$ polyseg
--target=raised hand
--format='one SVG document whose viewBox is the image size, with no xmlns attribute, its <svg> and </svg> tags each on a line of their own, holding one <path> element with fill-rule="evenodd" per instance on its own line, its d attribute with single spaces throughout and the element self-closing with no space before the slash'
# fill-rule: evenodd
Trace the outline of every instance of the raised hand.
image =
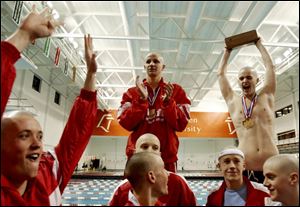
<svg viewBox="0 0 300 207">
<path fill-rule="evenodd" d="M 173 93 L 174 86 L 170 82 L 166 85 L 165 86 L 164 91 L 165 93 L 162 98 L 164 99 L 162 100 L 166 102 L 169 101 Z"/>
<path fill-rule="evenodd" d="M 54 31 L 56 27 L 62 24 L 61 22 L 54 20 L 52 16 L 49 12 L 49 8 L 46 8 L 42 11 L 40 13 L 36 12 L 35 7 L 35 5 L 33 5 L 32 10 L 24 19 L 20 25 L 20 26 L 11 36 L 6 39 L 6 41 L 13 45 L 21 52 L 32 42 L 33 42 L 38 38 L 47 37 L 51 35 Z"/>
<path fill-rule="evenodd" d="M 22 22 L 20 26 L 20 30 L 28 33 L 30 40 L 30 41 L 34 41 L 37 38 L 50 36 L 54 31 L 57 26 L 62 25 L 62 22 L 54 20 L 52 15 L 49 12 L 49 8 L 47 8 L 43 9 L 39 14 L 36 10 L 35 5 L 33 5 L 32 10 L 25 18 Z"/>
<path fill-rule="evenodd" d="M 143 83 L 140 81 L 139 76 L 137 76 L 136 79 L 136 87 L 137 87 L 141 97 L 141 99 L 146 100 L 147 100 L 148 96 L 148 92 L 146 88 L 145 88 Z"/>
<path fill-rule="evenodd" d="M 85 48 L 85 56 L 87 67 L 88 73 L 96 73 L 97 69 L 96 55 L 93 51 L 93 47 L 92 38 L 91 38 L 89 33 L 87 37 L 85 34 L 84 38 Z"/>
</svg>

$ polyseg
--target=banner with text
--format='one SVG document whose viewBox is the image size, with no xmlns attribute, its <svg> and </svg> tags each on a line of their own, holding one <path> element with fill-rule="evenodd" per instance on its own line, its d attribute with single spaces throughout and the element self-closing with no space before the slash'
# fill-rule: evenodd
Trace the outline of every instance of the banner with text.
<svg viewBox="0 0 300 207">
<path fill-rule="evenodd" d="M 183 132 L 176 132 L 179 138 L 183 137 L 206 138 L 235 138 L 237 137 L 235 128 L 231 119 L 228 112 L 190 112 L 191 118 L 186 128 Z M 131 133 L 126 130 L 118 123 L 117 118 L 117 110 L 108 111 L 104 111 L 98 110 L 97 115 L 97 122 L 93 131 L 93 135 L 97 136 L 127 136 Z"/>
</svg>

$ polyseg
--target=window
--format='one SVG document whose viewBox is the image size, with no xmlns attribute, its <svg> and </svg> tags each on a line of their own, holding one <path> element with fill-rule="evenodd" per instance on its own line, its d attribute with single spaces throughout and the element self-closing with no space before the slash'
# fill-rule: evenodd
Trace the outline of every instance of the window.
<svg viewBox="0 0 300 207">
<path fill-rule="evenodd" d="M 60 92 L 59 94 L 56 90 L 55 94 L 54 101 L 56 104 L 60 105 Z"/>
<path fill-rule="evenodd" d="M 34 75 L 32 84 L 32 88 L 38 92 L 40 92 L 41 84 L 41 79 L 35 75 Z"/>
<path fill-rule="evenodd" d="M 293 108 L 292 109 L 292 105 L 290 105 L 285 107 L 281 109 L 280 109 L 275 112 L 275 116 L 276 118 L 281 117 L 287 114 L 292 112 Z"/>
<path fill-rule="evenodd" d="M 277 134 L 278 140 L 278 141 L 292 138 L 296 137 L 295 130 L 290 130 L 285 132 L 279 133 Z"/>
</svg>

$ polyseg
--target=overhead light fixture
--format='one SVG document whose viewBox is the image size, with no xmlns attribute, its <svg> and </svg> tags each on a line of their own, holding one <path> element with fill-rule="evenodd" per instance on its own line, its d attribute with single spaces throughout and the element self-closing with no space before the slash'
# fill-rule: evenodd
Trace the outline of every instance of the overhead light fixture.
<svg viewBox="0 0 300 207">
<path fill-rule="evenodd" d="M 53 8 L 53 6 L 52 2 L 48 1 L 47 2 L 48 7 Z"/>
<path fill-rule="evenodd" d="M 292 53 L 292 49 L 290 48 L 283 53 L 283 54 L 286 58 Z"/>
<path fill-rule="evenodd" d="M 279 57 L 275 59 L 275 64 L 280 64 L 282 61 L 283 60 Z"/>
<path fill-rule="evenodd" d="M 54 19 L 58 19 L 60 16 L 58 12 L 56 12 L 58 11 L 54 9 L 53 12 L 53 17 Z"/>
</svg>

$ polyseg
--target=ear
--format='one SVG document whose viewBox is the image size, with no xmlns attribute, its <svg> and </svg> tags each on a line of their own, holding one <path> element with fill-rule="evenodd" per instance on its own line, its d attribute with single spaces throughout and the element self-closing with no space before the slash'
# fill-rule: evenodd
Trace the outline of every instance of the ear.
<svg viewBox="0 0 300 207">
<path fill-rule="evenodd" d="M 259 79 L 258 77 L 257 80 L 256 84 L 258 84 L 260 80 Z"/>
<path fill-rule="evenodd" d="M 291 174 L 290 172 L 289 179 L 290 184 L 294 185 L 298 185 L 299 179 L 298 173 L 294 172 L 292 172 Z"/>
<path fill-rule="evenodd" d="M 164 64 L 162 68 L 162 70 L 164 70 L 166 65 Z"/>
<path fill-rule="evenodd" d="M 156 182 L 156 177 L 153 171 L 150 171 L 147 173 L 147 177 L 150 183 L 153 184 Z"/>
<path fill-rule="evenodd" d="M 216 165 L 216 169 L 217 167 L 220 171 L 221 170 L 220 167 L 220 163 L 219 163 L 217 164 Z"/>
</svg>

